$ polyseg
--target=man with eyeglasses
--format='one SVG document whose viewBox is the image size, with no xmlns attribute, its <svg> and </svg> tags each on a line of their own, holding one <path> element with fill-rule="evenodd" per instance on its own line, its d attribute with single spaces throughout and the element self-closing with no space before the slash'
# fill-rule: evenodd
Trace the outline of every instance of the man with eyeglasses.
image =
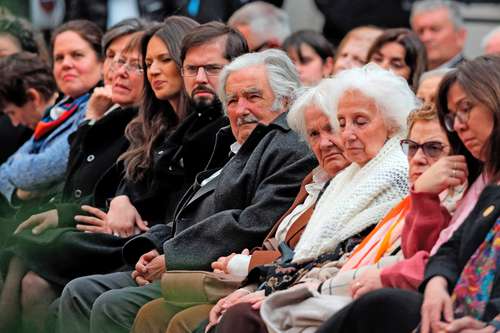
<svg viewBox="0 0 500 333">
<path fill-rule="evenodd" d="M 185 88 L 192 102 L 196 106 L 204 106 L 217 105 L 217 107 L 222 108 L 216 93 L 218 86 L 219 74 L 225 65 L 233 59 L 241 54 L 238 50 L 241 48 L 242 36 L 233 29 L 220 23 L 212 22 L 201 26 L 196 29 L 196 33 L 189 34 L 183 41 L 183 48 L 181 53 L 182 67 L 181 71 L 184 80 Z"/>
<path fill-rule="evenodd" d="M 83 277 L 70 282 L 64 290 L 59 304 L 57 328 L 61 332 L 129 332 L 137 312 L 142 305 L 161 296 L 159 279 L 166 270 L 210 270 L 210 264 L 220 256 L 260 244 L 278 218 L 291 205 L 305 175 L 317 164 L 308 148 L 286 124 L 286 112 L 294 92 L 300 85 L 299 77 L 293 65 L 284 52 L 276 50 L 244 55 L 234 61 L 227 70 L 221 68 L 228 63 L 234 48 L 230 39 L 241 35 L 219 23 L 210 23 L 199 28 L 196 33 L 185 37 L 181 54 L 186 91 L 195 105 L 209 105 L 219 100 L 215 92 L 219 90 L 224 99 L 224 107 L 230 118 L 230 127 L 223 129 L 218 133 L 212 157 L 231 154 L 232 158 L 222 167 L 209 163 L 205 171 L 198 174 L 194 183 L 179 202 L 172 223 L 152 227 L 148 232 L 129 241 L 123 249 L 123 258 L 135 271 Z M 228 34 L 214 36 L 213 32 L 227 29 Z M 222 88 L 217 80 L 216 72 L 221 72 Z M 246 87 L 237 85 L 246 76 Z M 225 143 L 234 141 L 229 151 Z M 249 80 L 255 71 L 256 80 Z M 235 109 L 234 99 L 239 100 Z"/>
</svg>

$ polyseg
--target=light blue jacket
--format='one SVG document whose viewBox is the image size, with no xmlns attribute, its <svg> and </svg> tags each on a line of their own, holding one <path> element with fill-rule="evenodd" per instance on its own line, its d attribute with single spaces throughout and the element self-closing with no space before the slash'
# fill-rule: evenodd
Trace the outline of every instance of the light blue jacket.
<svg viewBox="0 0 500 333">
<path fill-rule="evenodd" d="M 37 153 L 32 153 L 34 145 L 34 138 L 33 136 L 26 142 L 5 162 L 0 167 L 0 192 L 10 203 L 13 195 L 16 189 L 21 189 L 26 191 L 35 192 L 51 193 L 63 182 L 68 161 L 69 151 L 70 147 L 68 141 L 68 136 L 75 131 L 83 120 L 86 112 L 89 94 L 85 94 L 77 99 L 80 103 L 79 109 L 70 116 L 66 121 L 50 133 L 41 145 Z M 64 103 L 65 99 L 55 105 Z"/>
</svg>

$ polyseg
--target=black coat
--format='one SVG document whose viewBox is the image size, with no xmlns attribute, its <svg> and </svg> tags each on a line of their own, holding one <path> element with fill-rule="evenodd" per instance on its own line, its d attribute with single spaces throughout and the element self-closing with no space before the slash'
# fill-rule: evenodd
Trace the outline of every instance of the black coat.
<svg viewBox="0 0 500 333">
<path fill-rule="evenodd" d="M 440 247 L 436 254 L 430 258 L 425 271 L 424 281 L 420 287 L 423 292 L 428 281 L 435 276 L 442 276 L 447 280 L 450 294 L 453 290 L 465 266 L 470 258 L 485 239 L 487 234 L 500 216 L 500 186 L 494 185 L 490 185 L 484 189 L 480 196 L 476 205 L 470 214 L 463 223 L 454 233 L 450 239 Z M 500 313 L 500 267 L 497 267 L 495 279 L 488 304 L 487 304 L 483 318 L 484 321 L 489 321 Z"/>
<path fill-rule="evenodd" d="M 124 134 L 126 126 L 137 114 L 137 108 L 116 108 L 95 123 L 85 122 L 69 137 L 70 145 L 70 151 L 64 186 L 60 197 L 56 199 L 54 205 L 58 211 L 60 227 L 75 226 L 74 215 L 83 213 L 80 209 L 81 204 L 87 204 L 98 207 L 105 207 L 107 199 L 113 196 L 119 186 L 123 172 L 123 164 L 116 161 L 127 150 L 129 143 Z"/>
<path fill-rule="evenodd" d="M 173 222 L 174 232 L 170 234 L 166 226 L 158 226 L 143 236 L 129 242 L 124 249 L 124 258 L 132 265 L 141 254 L 137 249 L 144 251 L 148 240 L 150 247 L 165 251 L 167 270 L 210 270 L 210 263 L 221 256 L 260 244 L 276 221 L 290 206 L 299 190 L 302 179 L 309 173 L 316 164 L 316 160 L 305 143 L 286 125 L 286 114 L 281 114 L 270 126 L 258 125 L 243 144 L 238 152 L 223 168 L 219 176 L 201 188 L 200 184 L 204 179 L 220 168 L 209 165 L 210 171 L 204 172 L 197 176 L 195 183 L 185 195 L 179 205 Z M 215 147 L 214 154 L 226 153 L 228 148 Z M 229 137 L 229 128 L 218 136 Z"/>
<path fill-rule="evenodd" d="M 212 108 L 199 112 L 193 112 L 184 120 L 174 132 L 169 135 L 163 143 L 156 147 L 154 167 L 141 181 L 135 182 L 124 181 L 117 193 L 127 195 L 144 220 L 148 221 L 149 225 L 162 224 L 172 219 L 178 201 L 193 182 L 196 174 L 205 168 L 210 158 L 218 130 L 228 124 L 228 120 L 219 108 Z M 213 163 L 217 166 L 222 166 L 227 161 L 228 155 L 213 159 Z M 234 139 L 223 146 L 227 149 Z"/>
<path fill-rule="evenodd" d="M 137 114 L 137 108 L 118 108 L 113 110 L 103 118 L 93 124 L 88 121 L 84 123 L 69 137 L 70 145 L 70 151 L 65 182 L 62 194 L 62 202 L 73 201 L 79 202 L 84 198 L 92 196 L 96 185 L 103 176 L 103 174 L 114 172 L 121 176 L 121 170 L 117 170 L 116 163 L 119 156 L 125 152 L 129 145 L 129 143 L 124 134 L 125 129 L 128 124 Z M 115 184 L 114 188 L 108 188 L 105 192 L 114 194 L 119 184 Z M 89 203 L 93 203 L 92 199 Z"/>
</svg>

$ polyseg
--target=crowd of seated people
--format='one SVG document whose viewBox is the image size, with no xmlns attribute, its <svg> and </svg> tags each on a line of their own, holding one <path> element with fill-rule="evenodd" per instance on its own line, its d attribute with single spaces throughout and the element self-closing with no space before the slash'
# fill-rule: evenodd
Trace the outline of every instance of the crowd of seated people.
<svg viewBox="0 0 500 333">
<path fill-rule="evenodd" d="M 500 105 L 500 55 L 493 52 L 469 60 L 462 55 L 466 32 L 456 3 L 448 0 L 423 0 L 414 2 L 408 28 L 356 27 L 335 47 L 320 33 L 305 29 L 290 34 L 289 22 L 282 11 L 257 1 L 242 7 L 225 23 L 215 21 L 201 24 L 185 16 L 172 15 L 157 23 L 138 18 L 125 19 L 104 31 L 88 20 L 70 20 L 53 30 L 48 49 L 27 21 L 8 15 L 0 17 L 0 102 L 2 134 L 0 157 L 0 332 L 135 332 L 182 333 L 197 332 L 462 332 L 490 333 L 500 331 L 500 233 Z M 493 33 L 487 36 L 488 50 L 495 50 Z"/>
</svg>

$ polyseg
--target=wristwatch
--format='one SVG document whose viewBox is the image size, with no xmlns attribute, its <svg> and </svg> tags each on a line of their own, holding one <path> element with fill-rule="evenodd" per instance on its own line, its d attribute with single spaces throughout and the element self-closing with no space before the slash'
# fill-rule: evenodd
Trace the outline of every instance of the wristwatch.
<svg viewBox="0 0 500 333">
<path fill-rule="evenodd" d="M 494 319 L 490 321 L 487 324 L 487 326 L 491 326 L 495 327 L 495 332 L 500 332 L 500 320 L 496 320 Z"/>
</svg>

